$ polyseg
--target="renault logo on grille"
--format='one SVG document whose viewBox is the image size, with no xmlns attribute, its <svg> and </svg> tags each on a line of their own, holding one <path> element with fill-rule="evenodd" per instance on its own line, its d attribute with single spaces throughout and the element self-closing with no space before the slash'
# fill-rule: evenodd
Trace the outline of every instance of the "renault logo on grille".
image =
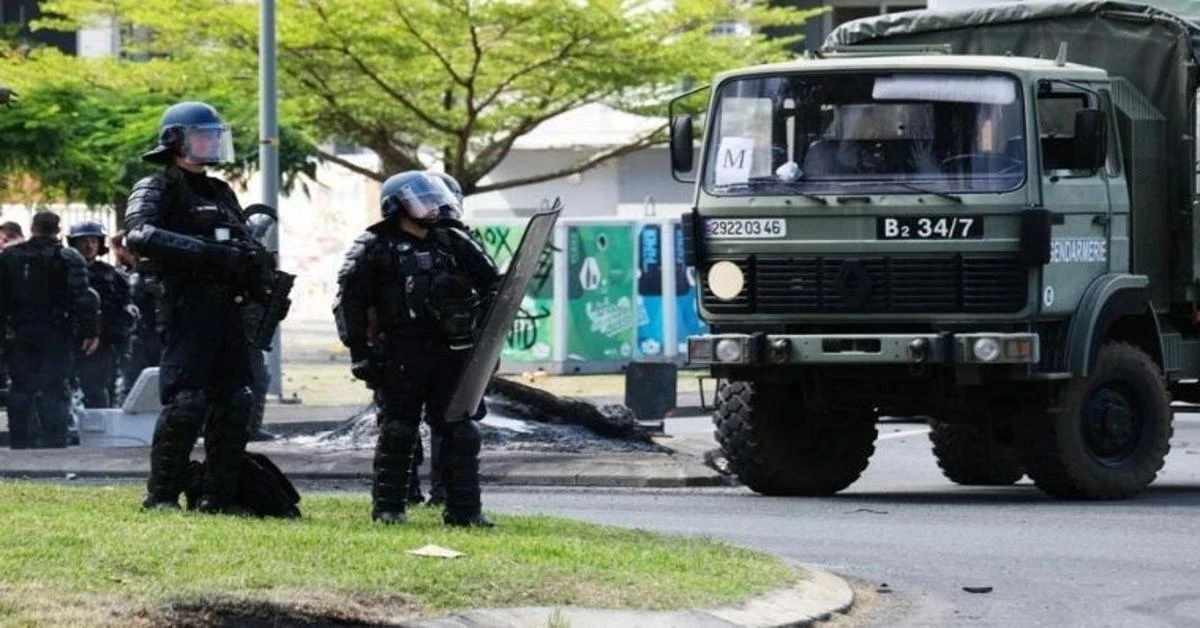
<svg viewBox="0 0 1200 628">
<path fill-rule="evenodd" d="M 863 264 L 858 259 L 848 259 L 843 263 L 835 281 L 835 290 L 845 301 L 848 306 L 854 308 L 860 308 L 864 305 L 872 287 L 871 277 Z"/>
</svg>

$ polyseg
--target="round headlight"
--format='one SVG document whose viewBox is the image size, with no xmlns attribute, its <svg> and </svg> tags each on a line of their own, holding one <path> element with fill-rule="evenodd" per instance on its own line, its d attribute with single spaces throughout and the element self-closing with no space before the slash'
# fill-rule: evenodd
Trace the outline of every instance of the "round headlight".
<svg viewBox="0 0 1200 628">
<path fill-rule="evenodd" d="M 733 300 L 741 293 L 745 285 L 745 279 L 741 268 L 731 261 L 719 261 L 711 266 L 707 275 L 707 283 L 715 297 L 723 301 Z"/>
<path fill-rule="evenodd" d="M 715 354 L 719 362 L 740 362 L 743 355 L 741 342 L 734 339 L 726 338 L 718 341 L 715 347 Z"/>
<path fill-rule="evenodd" d="M 998 359 L 1001 354 L 1001 348 L 999 343 L 996 339 L 990 338 L 980 338 L 974 343 L 973 350 L 974 355 L 980 362 L 992 362 Z"/>
</svg>

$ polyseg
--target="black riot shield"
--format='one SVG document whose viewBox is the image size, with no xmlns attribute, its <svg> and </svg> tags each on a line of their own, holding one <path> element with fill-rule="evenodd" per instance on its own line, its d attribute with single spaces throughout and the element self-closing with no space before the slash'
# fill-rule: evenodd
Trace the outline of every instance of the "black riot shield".
<svg viewBox="0 0 1200 628">
<path fill-rule="evenodd" d="M 504 344 L 507 333 L 515 318 L 563 207 L 560 199 L 556 198 L 550 207 L 534 215 L 529 222 L 518 247 L 501 282 L 499 290 L 476 335 L 476 340 L 448 405 L 445 417 L 447 421 L 462 421 L 475 413 L 483 397 Z"/>
</svg>

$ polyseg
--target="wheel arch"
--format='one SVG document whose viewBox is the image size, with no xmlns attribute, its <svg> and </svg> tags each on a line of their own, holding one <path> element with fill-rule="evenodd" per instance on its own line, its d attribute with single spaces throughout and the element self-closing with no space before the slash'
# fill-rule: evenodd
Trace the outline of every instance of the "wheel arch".
<svg viewBox="0 0 1200 628">
<path fill-rule="evenodd" d="M 1101 346 L 1106 341 L 1117 340 L 1129 343 L 1143 350 L 1163 369 L 1164 363 L 1159 324 L 1150 301 L 1149 279 L 1143 275 L 1109 274 L 1097 278 L 1085 292 L 1079 306 L 1068 327 L 1066 365 L 1075 376 L 1085 377 L 1091 373 Z"/>
</svg>

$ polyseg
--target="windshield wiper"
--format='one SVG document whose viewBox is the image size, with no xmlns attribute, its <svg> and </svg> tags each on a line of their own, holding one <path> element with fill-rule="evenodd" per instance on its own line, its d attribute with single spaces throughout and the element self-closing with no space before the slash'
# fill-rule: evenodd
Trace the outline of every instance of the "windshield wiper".
<svg viewBox="0 0 1200 628">
<path fill-rule="evenodd" d="M 964 202 L 962 197 L 951 193 L 941 192 L 906 182 L 895 181 L 890 182 L 910 190 L 918 192 L 937 196 L 960 204 Z"/>
<path fill-rule="evenodd" d="M 805 198 L 822 205 L 828 205 L 828 200 L 822 197 L 807 193 L 796 191 L 791 189 L 798 181 L 782 181 L 772 176 L 760 176 L 756 177 L 751 177 L 748 181 L 747 185 L 755 183 L 766 183 L 778 186 L 783 186 L 791 193 Z"/>
</svg>

